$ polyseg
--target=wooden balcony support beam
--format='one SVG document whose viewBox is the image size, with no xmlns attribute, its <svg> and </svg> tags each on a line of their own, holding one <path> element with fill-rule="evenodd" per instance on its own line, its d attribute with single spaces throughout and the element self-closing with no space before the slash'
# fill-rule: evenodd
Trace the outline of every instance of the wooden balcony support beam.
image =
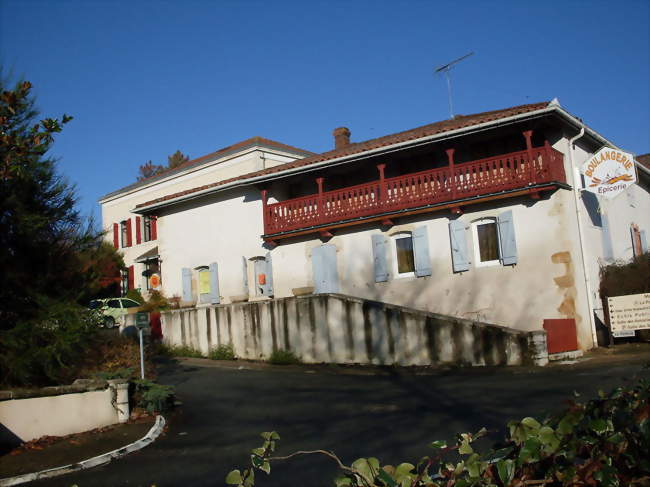
<svg viewBox="0 0 650 487">
<path fill-rule="evenodd" d="M 265 229 L 267 228 L 268 222 L 268 203 L 267 199 L 268 193 L 266 189 L 265 189 L 261 191 L 261 197 L 263 208 L 263 224 Z"/>
<path fill-rule="evenodd" d="M 532 138 L 533 130 L 522 131 L 522 133 L 526 141 L 526 148 L 528 160 L 529 178 L 529 184 L 535 184 L 535 173 L 533 153 L 532 142 Z"/>
<path fill-rule="evenodd" d="M 446 152 L 448 158 L 450 179 L 451 183 L 451 189 L 452 199 L 456 199 L 456 186 L 455 167 L 454 158 L 455 148 L 450 148 L 446 150 Z"/>
<path fill-rule="evenodd" d="M 380 190 L 378 198 L 379 200 L 383 199 L 387 197 L 387 190 L 385 182 L 385 170 L 386 164 L 379 164 L 376 166 L 379 172 L 380 182 Z"/>
</svg>

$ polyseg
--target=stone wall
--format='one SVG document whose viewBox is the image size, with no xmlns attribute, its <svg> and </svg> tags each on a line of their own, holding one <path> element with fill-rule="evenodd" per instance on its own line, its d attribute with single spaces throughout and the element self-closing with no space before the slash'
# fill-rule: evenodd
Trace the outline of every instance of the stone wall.
<svg viewBox="0 0 650 487">
<path fill-rule="evenodd" d="M 162 314 L 163 337 L 167 344 L 189 346 L 206 354 L 212 349 L 222 345 L 232 345 L 236 356 L 244 359 L 267 360 L 275 349 L 291 350 L 306 363 L 429 365 L 440 364 L 481 365 L 519 365 L 529 363 L 544 365 L 547 361 L 545 346 L 545 332 L 525 332 L 480 322 L 467 320 L 336 294 L 322 294 L 175 310 Z"/>
</svg>

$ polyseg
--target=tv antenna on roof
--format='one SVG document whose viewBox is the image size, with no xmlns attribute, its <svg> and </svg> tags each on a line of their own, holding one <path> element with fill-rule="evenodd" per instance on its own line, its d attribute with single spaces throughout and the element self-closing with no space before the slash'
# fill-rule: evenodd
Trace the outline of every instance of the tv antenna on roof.
<svg viewBox="0 0 650 487">
<path fill-rule="evenodd" d="M 435 74 L 444 72 L 446 76 L 448 89 L 448 97 L 449 105 L 450 119 L 454 119 L 452 104 L 452 96 L 450 75 L 449 73 L 452 67 L 461 61 L 473 55 L 475 52 L 471 52 L 447 64 L 441 66 L 435 69 Z"/>
</svg>

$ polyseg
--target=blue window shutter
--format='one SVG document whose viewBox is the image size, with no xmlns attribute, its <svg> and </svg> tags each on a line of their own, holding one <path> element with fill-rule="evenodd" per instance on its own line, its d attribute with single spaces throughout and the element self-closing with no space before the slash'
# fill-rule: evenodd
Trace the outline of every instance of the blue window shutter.
<svg viewBox="0 0 650 487">
<path fill-rule="evenodd" d="M 389 276 L 388 269 L 386 251 L 386 240 L 384 236 L 380 234 L 374 234 L 372 237 L 372 246 L 374 266 L 374 270 L 375 282 L 383 282 L 387 281 Z"/>
<path fill-rule="evenodd" d="M 427 230 L 427 226 L 422 226 L 415 229 L 412 234 L 415 265 L 415 276 L 420 277 L 431 275 L 432 271 L 429 253 Z"/>
<path fill-rule="evenodd" d="M 183 301 L 187 301 L 188 302 L 193 300 L 192 293 L 192 272 L 190 268 L 182 268 L 182 287 L 183 293 L 182 297 Z"/>
<path fill-rule="evenodd" d="M 647 241 L 646 232 L 645 230 L 641 230 L 640 233 L 641 247 L 642 253 L 647 253 L 648 251 L 648 245 Z"/>
<path fill-rule="evenodd" d="M 266 285 L 265 283 L 266 290 L 265 295 L 270 296 L 274 296 L 273 283 L 272 260 L 271 253 L 267 252 L 265 259 L 266 265 Z"/>
<path fill-rule="evenodd" d="M 517 250 L 514 227 L 513 214 L 511 210 L 501 213 L 497 218 L 498 231 L 499 235 L 500 254 L 501 260 L 503 265 L 513 265 L 517 263 Z"/>
<path fill-rule="evenodd" d="M 249 294 L 248 273 L 248 262 L 246 258 L 247 257 L 242 256 L 243 276 L 243 291 L 245 295 Z"/>
<path fill-rule="evenodd" d="M 210 264 L 209 268 L 210 274 L 210 304 L 219 304 L 220 302 L 219 280 L 218 277 L 218 265 L 216 262 Z"/>
<path fill-rule="evenodd" d="M 459 272 L 468 271 L 470 262 L 468 257 L 466 232 L 465 223 L 459 220 L 453 220 L 449 222 L 450 243 L 451 247 L 453 272 Z"/>
<path fill-rule="evenodd" d="M 312 264 L 314 279 L 314 283 L 315 293 L 335 293 L 339 291 L 339 282 L 337 269 L 336 252 L 336 246 L 329 244 L 317 247 L 312 250 Z"/>
</svg>

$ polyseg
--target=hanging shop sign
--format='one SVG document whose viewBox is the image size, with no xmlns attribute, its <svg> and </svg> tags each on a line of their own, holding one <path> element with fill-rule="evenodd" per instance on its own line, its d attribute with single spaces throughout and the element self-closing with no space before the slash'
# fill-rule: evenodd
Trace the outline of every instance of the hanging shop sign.
<svg viewBox="0 0 650 487">
<path fill-rule="evenodd" d="M 613 297 L 608 298 L 609 317 L 611 330 L 615 336 L 626 336 L 635 330 L 644 329 L 650 329 L 650 293 L 639 294 Z"/>
<path fill-rule="evenodd" d="M 149 282 L 150 288 L 155 289 L 159 289 L 161 284 L 161 278 L 159 274 L 155 273 L 149 277 Z"/>
<path fill-rule="evenodd" d="M 582 172 L 585 177 L 585 190 L 592 192 L 607 199 L 611 199 L 617 196 L 623 192 L 637 180 L 634 162 L 634 158 L 631 154 L 615 149 L 604 147 L 582 165 Z"/>
</svg>

